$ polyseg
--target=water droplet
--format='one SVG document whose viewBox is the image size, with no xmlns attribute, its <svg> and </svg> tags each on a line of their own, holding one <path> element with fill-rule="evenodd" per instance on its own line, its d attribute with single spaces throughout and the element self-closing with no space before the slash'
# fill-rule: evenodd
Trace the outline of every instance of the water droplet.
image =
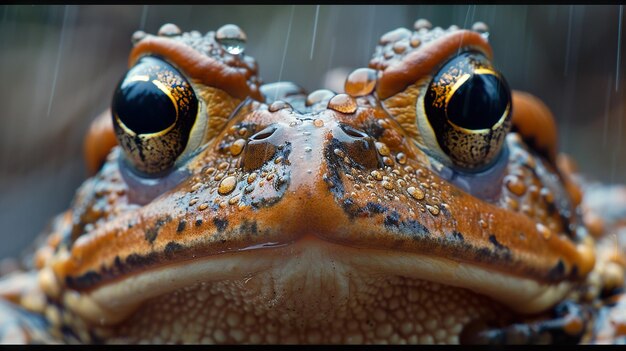
<svg viewBox="0 0 626 351">
<path fill-rule="evenodd" d="M 198 210 L 202 211 L 208 208 L 208 204 L 207 203 L 203 203 L 198 206 Z"/>
<path fill-rule="evenodd" d="M 231 154 L 234 156 L 235 156 L 239 155 L 242 151 L 245 145 L 246 141 L 243 139 L 239 139 L 237 140 L 231 144 L 230 149 Z"/>
<path fill-rule="evenodd" d="M 193 206 L 194 205 L 198 202 L 198 198 L 192 198 L 189 203 L 189 206 Z"/>
<path fill-rule="evenodd" d="M 547 188 L 546 189 L 545 187 L 540 190 L 540 194 L 544 200 L 545 201 L 548 203 L 554 203 L 554 196 L 552 192 Z"/>
<path fill-rule="evenodd" d="M 148 35 L 143 31 L 139 30 L 134 32 L 131 38 L 131 43 L 134 45 L 138 43 L 140 41 Z"/>
<path fill-rule="evenodd" d="M 401 54 L 405 52 L 408 49 L 409 45 L 409 40 L 407 39 L 403 39 L 394 43 L 393 47 L 392 47 L 394 52 L 397 54 Z"/>
<path fill-rule="evenodd" d="M 426 29 L 431 29 L 432 27 L 432 26 L 431 22 L 425 19 L 418 19 L 418 20 L 414 22 L 414 28 L 415 30 Z"/>
<path fill-rule="evenodd" d="M 421 40 L 419 39 L 419 35 L 415 34 L 414 33 L 410 40 L 410 46 L 414 48 L 416 48 L 421 44 Z"/>
<path fill-rule="evenodd" d="M 427 210 L 433 215 L 435 216 L 439 214 L 440 212 L 440 211 L 437 205 L 432 205 L 434 206 L 428 205 L 426 205 Z"/>
<path fill-rule="evenodd" d="M 345 82 L 344 89 L 346 93 L 350 95 L 355 97 L 367 95 L 373 91 L 377 81 L 377 75 L 376 71 L 370 68 L 359 68 L 350 73 Z"/>
<path fill-rule="evenodd" d="M 167 23 L 163 25 L 162 25 L 158 31 L 158 35 L 160 36 L 171 37 L 176 36 L 181 34 L 181 29 L 176 25 L 172 23 Z"/>
<path fill-rule="evenodd" d="M 530 217 L 533 217 L 535 213 L 534 207 L 530 206 L 527 204 L 523 204 L 521 207 L 521 211 L 525 214 Z"/>
<path fill-rule="evenodd" d="M 218 165 L 218 169 L 224 171 L 228 169 L 230 165 L 228 162 L 223 162 Z"/>
<path fill-rule="evenodd" d="M 528 192 L 532 200 L 537 200 L 539 196 L 539 191 L 538 187 L 534 185 L 530 185 L 528 189 Z"/>
<path fill-rule="evenodd" d="M 216 33 L 216 39 L 230 55 L 239 55 L 244 51 L 247 38 L 246 34 L 237 26 L 232 24 L 228 24 L 219 28 Z"/>
<path fill-rule="evenodd" d="M 250 174 L 249 174 L 247 178 L 247 180 L 248 184 L 249 184 L 253 183 L 256 179 L 257 178 L 257 174 L 258 173 L 254 172 Z"/>
<path fill-rule="evenodd" d="M 196 191 L 204 184 L 202 183 L 197 183 L 195 184 L 191 187 L 191 191 Z"/>
<path fill-rule="evenodd" d="M 398 28 L 396 29 L 391 31 L 384 34 L 380 39 L 380 43 L 382 44 L 386 44 L 391 42 L 395 42 L 401 40 L 401 39 L 410 38 L 412 32 L 405 28 Z"/>
<path fill-rule="evenodd" d="M 518 201 L 512 198 L 508 197 L 505 199 L 507 206 L 512 210 L 516 211 L 519 209 L 519 205 Z"/>
<path fill-rule="evenodd" d="M 307 97 L 305 102 L 306 106 L 311 106 L 319 102 L 330 99 L 334 96 L 336 95 L 336 93 L 330 90 L 326 89 L 320 89 L 310 93 Z"/>
<path fill-rule="evenodd" d="M 238 194 L 229 199 L 228 202 L 229 205 L 233 205 L 239 202 L 241 196 L 242 195 Z"/>
<path fill-rule="evenodd" d="M 386 189 L 389 190 L 393 190 L 393 188 L 394 188 L 392 183 L 386 180 L 382 182 L 382 186 Z"/>
<path fill-rule="evenodd" d="M 488 226 L 486 221 L 482 219 L 480 219 L 479 222 L 478 222 L 481 227 L 481 228 L 486 229 L 487 229 Z"/>
<path fill-rule="evenodd" d="M 269 111 L 271 112 L 275 112 L 286 108 L 293 109 L 291 105 L 288 103 L 280 100 L 272 103 L 268 108 Z"/>
<path fill-rule="evenodd" d="M 237 182 L 236 181 L 236 177 L 232 176 L 231 176 L 224 178 L 220 183 L 218 189 L 218 193 L 221 195 L 225 195 L 231 193 L 235 188 Z"/>
<path fill-rule="evenodd" d="M 349 95 L 345 94 L 337 94 L 330 100 L 328 104 L 328 108 L 343 113 L 350 114 L 355 112 L 357 108 L 357 104 L 353 97 Z"/>
<path fill-rule="evenodd" d="M 527 155 L 524 161 L 524 164 L 530 168 L 532 169 L 536 168 L 536 163 L 535 159 L 531 155 Z"/>
<path fill-rule="evenodd" d="M 508 175 L 504 178 L 504 182 L 508 190 L 512 193 L 518 196 L 523 196 L 526 191 L 526 186 L 522 180 L 516 175 Z"/>
<path fill-rule="evenodd" d="M 414 187 L 409 187 L 408 189 L 407 187 L 407 191 L 414 199 L 419 200 L 420 200 L 424 199 L 425 195 L 423 191 L 421 189 Z"/>
<path fill-rule="evenodd" d="M 382 174 L 379 171 L 375 170 L 370 173 L 372 177 L 378 181 L 382 180 L 383 178 Z"/>
<path fill-rule="evenodd" d="M 386 144 L 385 144 L 381 142 L 376 142 L 375 145 L 378 152 L 381 156 L 388 156 L 390 153 L 390 151 Z"/>
<path fill-rule="evenodd" d="M 316 119 L 313 121 L 313 125 L 316 127 L 320 127 L 324 126 L 324 121 L 320 119 Z"/>
<path fill-rule="evenodd" d="M 483 38 L 488 39 L 489 35 L 489 29 L 487 25 L 485 23 L 481 22 L 476 22 L 472 25 L 471 29 L 476 32 L 477 32 L 483 36 Z"/>
<path fill-rule="evenodd" d="M 306 146 L 304 149 L 305 152 L 311 152 L 312 150 L 313 149 L 309 146 Z"/>
<path fill-rule="evenodd" d="M 398 153 L 396 156 L 396 161 L 400 164 L 404 165 L 405 164 L 407 159 L 405 154 L 403 153 Z"/>
<path fill-rule="evenodd" d="M 550 239 L 550 238 L 552 234 L 551 230 L 547 227 L 540 223 L 536 223 L 536 228 L 543 238 L 547 240 Z"/>
<path fill-rule="evenodd" d="M 383 164 L 385 164 L 387 166 L 391 167 L 395 164 L 392 158 L 385 156 L 382 159 Z"/>
</svg>

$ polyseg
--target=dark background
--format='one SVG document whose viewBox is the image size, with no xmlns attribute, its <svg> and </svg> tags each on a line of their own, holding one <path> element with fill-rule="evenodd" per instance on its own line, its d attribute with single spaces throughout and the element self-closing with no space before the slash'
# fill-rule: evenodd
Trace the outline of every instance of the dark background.
<svg viewBox="0 0 626 351">
<path fill-rule="evenodd" d="M 0 257 L 18 254 L 41 231 L 52 216 L 68 207 L 75 190 L 86 177 L 82 155 L 82 138 L 92 118 L 109 105 L 115 84 L 125 72 L 131 34 L 139 28 L 154 35 L 162 23 L 174 22 L 184 31 L 197 30 L 203 33 L 229 23 L 238 24 L 248 35 L 247 53 L 257 58 L 263 81 L 292 80 L 310 91 L 323 87 L 325 73 L 334 68 L 349 70 L 367 65 L 378 38 L 386 32 L 402 26 L 410 29 L 417 18 L 427 18 L 436 26 L 469 28 L 477 20 L 489 25 L 496 66 L 502 71 L 513 88 L 528 91 L 542 98 L 555 114 L 559 128 L 559 149 L 574 156 L 583 172 L 603 182 L 626 183 L 626 126 L 624 122 L 626 61 L 624 44 L 618 52 L 620 6 L 572 6 L 568 5 L 514 6 L 497 5 L 333 6 L 329 5 L 223 6 L 28 6 L 4 5 L 0 8 L 0 237 Z M 622 39 L 626 31 L 621 25 Z"/>
</svg>

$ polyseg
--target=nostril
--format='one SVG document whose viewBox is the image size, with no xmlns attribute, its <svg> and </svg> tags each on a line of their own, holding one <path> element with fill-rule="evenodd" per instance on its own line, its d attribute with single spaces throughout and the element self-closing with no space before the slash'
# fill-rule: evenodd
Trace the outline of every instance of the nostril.
<svg viewBox="0 0 626 351">
<path fill-rule="evenodd" d="M 249 171 L 259 169 L 270 160 L 274 157 L 280 144 L 285 141 L 281 138 L 282 132 L 282 127 L 279 125 L 271 125 L 254 134 L 248 138 L 246 145 L 243 151 L 242 164 L 244 170 Z"/>
<path fill-rule="evenodd" d="M 274 134 L 278 127 L 274 126 L 270 126 L 266 128 L 253 135 L 249 138 L 249 140 L 254 141 L 261 141 L 269 138 Z"/>
<path fill-rule="evenodd" d="M 349 136 L 355 138 L 367 138 L 369 135 L 348 125 L 340 124 L 340 127 L 343 132 Z"/>
<path fill-rule="evenodd" d="M 351 160 L 362 167 L 368 169 L 376 169 L 381 165 L 375 145 L 375 139 L 365 132 L 344 124 L 339 124 L 339 128 L 334 131 L 335 146 L 344 151 Z"/>
</svg>

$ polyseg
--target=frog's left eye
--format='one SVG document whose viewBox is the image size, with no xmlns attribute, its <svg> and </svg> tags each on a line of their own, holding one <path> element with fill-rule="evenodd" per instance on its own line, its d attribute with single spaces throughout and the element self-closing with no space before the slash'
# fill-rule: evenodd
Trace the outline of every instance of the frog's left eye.
<svg viewBox="0 0 626 351">
<path fill-rule="evenodd" d="M 158 175 L 173 167 L 176 161 L 183 153 L 188 143 L 191 131 L 198 114 L 198 101 L 191 86 L 178 70 L 164 61 L 154 57 L 145 57 L 140 59 L 134 67 L 130 69 L 118 86 L 113 97 L 112 108 L 113 123 L 117 139 L 123 149 L 126 158 L 136 170 L 149 175 Z"/>
<path fill-rule="evenodd" d="M 479 170 L 490 164 L 498 156 L 511 125 L 511 94 L 506 82 L 499 72 L 495 70 L 484 56 L 476 52 L 465 52 L 448 61 L 434 77 L 428 86 L 421 101 L 423 109 L 418 108 L 418 123 L 420 130 L 425 131 L 425 138 L 430 150 L 436 150 L 440 159 L 450 159 L 455 166 L 468 170 Z"/>
</svg>

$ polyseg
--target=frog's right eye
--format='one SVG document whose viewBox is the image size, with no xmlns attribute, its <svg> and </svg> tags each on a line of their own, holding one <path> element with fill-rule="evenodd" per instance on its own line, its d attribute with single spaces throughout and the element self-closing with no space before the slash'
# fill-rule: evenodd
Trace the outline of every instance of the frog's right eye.
<svg viewBox="0 0 626 351">
<path fill-rule="evenodd" d="M 418 108 L 418 125 L 429 145 L 429 150 L 442 160 L 449 159 L 451 164 L 468 171 L 478 171 L 490 165 L 496 159 L 503 147 L 505 137 L 511 126 L 511 93 L 503 76 L 494 68 L 486 57 L 480 53 L 471 51 L 459 54 L 450 59 L 434 76 L 427 88 Z"/>
<path fill-rule="evenodd" d="M 134 67 L 129 70 L 118 86 L 114 94 L 112 104 L 112 116 L 116 137 L 124 152 L 125 157 L 136 170 L 147 175 L 158 175 L 172 168 L 175 163 L 183 153 L 188 143 L 191 131 L 198 114 L 198 101 L 190 84 L 177 69 L 160 59 L 148 56 L 140 59 Z"/>
</svg>

